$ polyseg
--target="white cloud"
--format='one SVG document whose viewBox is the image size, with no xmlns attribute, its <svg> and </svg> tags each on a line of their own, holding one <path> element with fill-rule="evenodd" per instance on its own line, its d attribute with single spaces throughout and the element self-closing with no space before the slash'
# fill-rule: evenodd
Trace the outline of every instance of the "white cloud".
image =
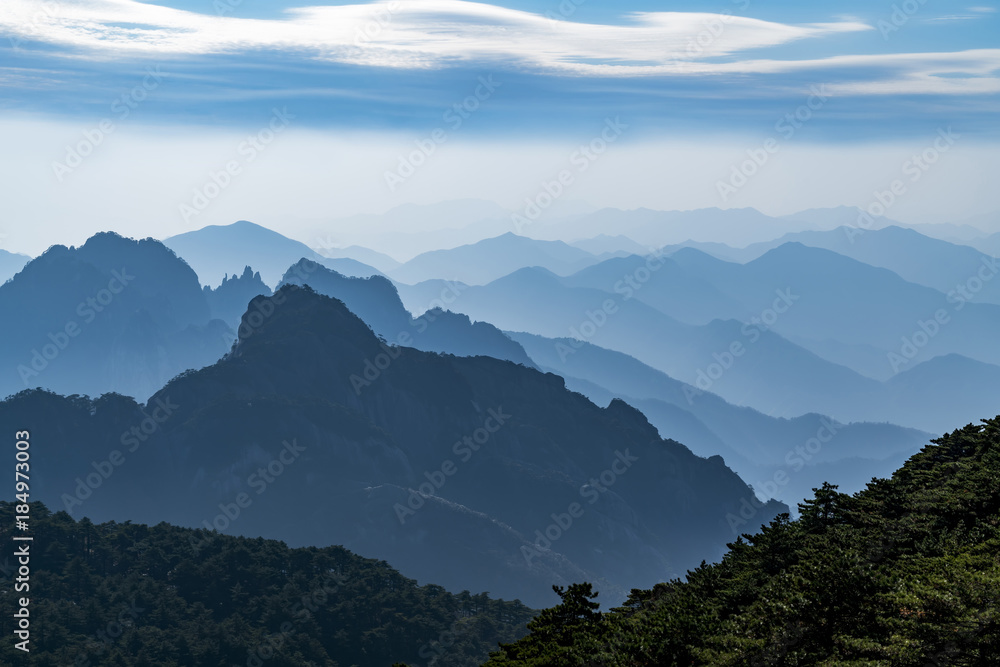
<svg viewBox="0 0 1000 667">
<path fill-rule="evenodd" d="M 388 0 L 365 4 L 289 9 L 284 20 L 266 20 L 206 15 L 126 0 L 65 0 L 59 3 L 41 3 L 36 0 L 5 0 L 0 28 L 19 36 L 109 55 L 125 52 L 155 56 L 231 53 L 254 49 L 300 50 L 317 59 L 385 67 L 410 68 L 438 67 L 460 61 L 503 60 L 539 69 L 579 75 L 619 73 L 628 74 L 664 73 L 676 59 L 721 57 L 756 48 L 775 46 L 803 39 L 872 29 L 857 21 L 795 25 L 707 13 L 651 12 L 633 13 L 625 25 L 602 25 L 553 20 L 538 14 L 460 0 Z M 359 40 L 359 30 L 367 28 L 374 34 Z"/>
<path fill-rule="evenodd" d="M 984 49 L 950 53 L 850 55 L 808 60 L 746 59 L 745 52 L 804 40 L 873 29 L 856 19 L 843 18 L 837 22 L 794 25 L 719 14 L 668 12 L 629 13 L 623 25 L 591 24 L 553 20 L 538 14 L 461 0 L 388 0 L 367 4 L 299 8 L 286 11 L 287 18 L 264 20 L 200 14 L 128 0 L 64 0 L 54 3 L 31 0 L 4 0 L 0 31 L 61 46 L 65 55 L 109 60 L 123 54 L 162 58 L 274 50 L 297 53 L 308 59 L 398 69 L 434 69 L 456 64 L 484 64 L 575 77 L 701 76 L 727 74 L 776 75 L 795 72 L 815 72 L 814 81 L 828 83 L 836 94 L 982 94 L 1000 91 L 1000 79 L 994 74 L 1000 64 L 1000 50 Z"/>
</svg>

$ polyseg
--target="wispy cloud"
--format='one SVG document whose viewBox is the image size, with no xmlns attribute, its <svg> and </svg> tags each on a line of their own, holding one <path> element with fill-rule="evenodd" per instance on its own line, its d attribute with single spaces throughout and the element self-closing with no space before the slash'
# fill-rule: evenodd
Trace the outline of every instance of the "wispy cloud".
<svg viewBox="0 0 1000 667">
<path fill-rule="evenodd" d="M 837 95 L 935 94 L 970 95 L 1000 92 L 1000 49 L 979 49 L 947 53 L 860 54 L 808 59 L 752 57 L 757 50 L 874 29 L 851 16 L 824 23 L 788 24 L 730 15 L 688 12 L 631 12 L 615 24 L 580 23 L 492 5 L 461 0 L 417 0 L 289 9 L 281 19 L 257 19 L 203 14 L 129 0 L 63 0 L 57 4 L 33 0 L 4 0 L 0 31 L 25 44 L 42 43 L 46 56 L 68 56 L 86 61 L 109 62 L 123 56 L 186 59 L 278 53 L 290 60 L 365 66 L 388 71 L 431 70 L 467 66 L 508 69 L 523 74 L 543 74 L 571 78 L 748 76 L 767 77 L 780 90 L 782 75 L 799 74 L 827 83 Z M 362 28 L 376 24 L 378 28 L 359 40 Z M 968 10 L 982 16 L 993 8 L 975 7 Z"/>
<path fill-rule="evenodd" d="M 584 74 L 605 66 L 634 70 L 629 63 L 646 62 L 655 67 L 683 55 L 692 38 L 712 24 L 724 24 L 724 29 L 702 50 L 701 57 L 717 57 L 812 37 L 871 29 L 856 21 L 795 26 L 747 18 L 698 13 L 660 12 L 633 13 L 629 25 L 600 25 L 551 20 L 542 15 L 462 0 L 428 0 L 292 9 L 283 21 L 211 16 L 127 0 L 77 0 L 51 5 L 29 0 L 6 0 L 0 27 L 14 35 L 92 51 L 182 55 L 228 53 L 257 48 L 306 51 L 316 58 L 386 67 L 437 67 L 456 60 L 500 58 L 535 66 Z M 358 44 L 357 28 L 385 16 L 390 7 L 395 8 L 376 36 Z"/>
<path fill-rule="evenodd" d="M 53 11 L 40 11 L 37 0 L 6 0 L 0 28 L 17 36 L 87 51 L 93 56 L 125 52 L 152 55 L 205 55 L 267 49 L 302 52 L 315 59 L 390 68 L 433 68 L 461 62 L 498 60 L 547 71 L 579 76 L 616 74 L 635 75 L 665 72 L 676 59 L 686 57 L 686 50 L 696 36 L 712 27 L 717 33 L 698 53 L 700 59 L 725 57 L 756 48 L 784 45 L 797 40 L 871 29 L 860 21 L 791 25 L 748 18 L 701 13 L 657 12 L 632 13 L 625 25 L 603 25 L 551 20 L 543 15 L 461 0 L 425 0 L 291 9 L 282 21 L 212 16 L 125 0 L 83 0 L 60 2 Z M 359 42 L 358 28 L 380 20 L 378 34 Z"/>
<path fill-rule="evenodd" d="M 923 21 L 928 23 L 976 20 L 981 19 L 990 14 L 998 12 L 996 8 L 987 6 L 975 6 L 967 8 L 968 13 L 960 14 L 957 13 L 927 18 Z"/>
</svg>

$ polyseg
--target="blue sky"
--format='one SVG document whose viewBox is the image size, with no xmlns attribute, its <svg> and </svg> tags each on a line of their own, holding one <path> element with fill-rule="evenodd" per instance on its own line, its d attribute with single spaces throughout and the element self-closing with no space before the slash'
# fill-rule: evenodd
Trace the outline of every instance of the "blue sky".
<svg viewBox="0 0 1000 667">
<path fill-rule="evenodd" d="M 342 141 L 340 158 L 352 155 L 367 180 L 335 200 L 346 213 L 383 210 L 395 204 L 462 195 L 441 184 L 469 172 L 468 154 L 512 168 L 489 176 L 494 187 L 462 186 L 510 207 L 535 186 L 519 180 L 517 151 L 554 170 L 578 141 L 588 140 L 607 118 L 625 118 L 630 128 L 620 144 L 629 146 L 633 177 L 615 188 L 633 193 L 626 198 L 587 188 L 594 205 L 682 207 L 748 205 L 779 213 L 789 208 L 842 203 L 858 205 L 914 150 L 920 150 L 939 128 L 954 127 L 964 138 L 941 182 L 960 182 L 992 164 L 986 152 L 997 143 L 1000 105 L 1000 13 L 996 2 L 782 2 L 775 0 L 657 3 L 592 0 L 514 0 L 491 4 L 444 0 L 410 0 L 312 5 L 286 0 L 170 0 L 154 4 L 123 0 L 5 0 L 0 20 L 0 117 L 10 141 L 0 171 L 14 179 L 8 237 L 42 215 L 54 219 L 106 200 L 133 165 L 116 162 L 157 151 L 141 165 L 163 191 L 194 188 L 239 143 L 238 133 L 260 129 L 278 107 L 295 117 L 287 136 L 317 147 Z M 719 201 L 713 186 L 739 156 L 774 135 L 782 118 L 801 110 L 816 89 L 825 90 L 823 103 L 784 145 L 785 170 L 817 162 L 815 184 L 793 192 L 764 178 L 731 201 Z M 450 134 L 434 165 L 399 190 L 385 191 L 383 175 L 411 145 L 442 125 Z M 1000 208 L 986 186 L 955 194 L 952 203 L 943 184 L 931 205 L 915 196 L 909 206 L 915 216 L 974 215 Z M 635 186 L 668 150 L 699 175 L 672 199 L 654 184 L 644 191 Z M 69 178 L 53 169 L 73 145 L 108 119 L 115 130 Z M 267 160 L 279 175 L 281 160 L 308 161 L 314 174 L 332 160 L 315 148 L 296 155 L 289 149 L 268 151 Z M 852 182 L 851 151 L 880 166 L 865 185 Z M 239 207 L 215 206 L 213 224 L 262 202 L 247 197 Z M 332 198 L 321 209 L 296 211 L 303 219 L 328 217 Z M 494 82 L 485 98 L 474 100 L 483 80 Z M 164 203 L 149 191 L 139 201 Z M 452 111 L 456 104 L 476 107 L 473 112 Z"/>
<path fill-rule="evenodd" d="M 418 127 L 442 114 L 439 110 L 466 96 L 479 76 L 491 74 L 505 84 L 504 94 L 483 110 L 476 131 L 548 133 L 571 130 L 598 114 L 625 111 L 651 131 L 728 131 L 753 125 L 784 110 L 814 84 L 825 83 L 850 105 L 839 105 L 817 121 L 815 131 L 840 140 L 919 132 L 942 123 L 961 123 L 967 132 L 994 134 L 1000 78 L 1000 13 L 990 4 L 922 3 L 793 3 L 757 0 L 711 3 L 612 3 L 599 0 L 523 1 L 491 5 L 443 0 L 399 0 L 357 5 L 336 3 L 310 10 L 300 3 L 251 0 L 176 0 L 155 5 L 122 0 L 6 0 L 12 11 L 0 18 L 0 28 L 8 37 L 2 51 L 6 110 L 74 116 L 103 108 L 118 91 L 133 85 L 147 65 L 160 65 L 168 81 L 143 117 L 210 124 L 249 121 L 277 102 L 295 106 L 300 124 L 377 128 Z M 894 119 L 892 123 L 871 123 L 871 116 Z"/>
</svg>

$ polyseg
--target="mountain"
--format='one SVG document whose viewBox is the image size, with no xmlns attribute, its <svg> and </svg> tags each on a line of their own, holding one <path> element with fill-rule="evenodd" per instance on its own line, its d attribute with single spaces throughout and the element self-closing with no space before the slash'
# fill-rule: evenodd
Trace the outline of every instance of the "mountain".
<svg viewBox="0 0 1000 667">
<path fill-rule="evenodd" d="M 813 230 L 830 230 L 841 227 L 863 227 L 869 230 L 876 230 L 891 225 L 898 225 L 902 224 L 883 216 L 872 216 L 858 207 L 850 206 L 839 206 L 830 208 L 816 208 L 803 210 L 792 214 L 781 216 L 781 219 L 810 226 Z"/>
<path fill-rule="evenodd" d="M 572 242 L 569 244 L 594 255 L 599 255 L 610 252 L 625 252 L 631 254 L 645 254 L 649 249 L 642 245 L 623 235 L 612 236 L 604 234 L 599 234 L 597 236 Z"/>
<path fill-rule="evenodd" d="M 399 267 L 402 263 L 387 255 L 361 246 L 353 245 L 345 247 L 323 247 L 317 248 L 317 252 L 327 258 L 340 259 L 344 258 L 358 261 L 375 268 L 382 273 L 387 273 Z"/>
<path fill-rule="evenodd" d="M 157 240 L 127 240 L 113 233 L 98 234 L 78 249 L 54 246 L 0 288 L 0 308 L 10 308 L 9 312 L 32 313 L 32 317 L 6 334 L 0 357 L 6 371 L 0 374 L 0 397 L 28 387 L 43 387 L 67 394 L 80 393 L 95 396 L 112 391 L 144 400 L 178 373 L 212 364 L 230 350 L 248 304 L 255 296 L 272 294 L 259 273 L 246 265 L 242 274 L 229 276 L 217 288 L 201 287 L 193 269 Z M 532 366 L 522 348 L 493 326 L 456 314 L 437 311 L 415 319 L 404 309 L 391 282 L 379 275 L 370 280 L 349 278 L 307 259 L 292 266 L 289 282 L 294 282 L 299 275 L 311 277 L 317 288 L 346 300 L 382 334 L 396 343 L 452 354 L 488 355 Z M 247 326 L 254 327 L 261 315 L 257 312 Z"/>
<path fill-rule="evenodd" d="M 13 253 L 4 250 L 0 250 L 0 285 L 11 278 L 23 268 L 31 258 L 25 255 Z"/>
<path fill-rule="evenodd" d="M 887 414 L 901 415 L 910 412 L 917 412 L 920 418 L 913 420 L 931 424 L 939 424 L 948 418 L 962 417 L 966 422 L 973 420 L 975 414 L 984 414 L 995 408 L 997 401 L 997 389 L 1000 385 L 1000 366 L 980 362 L 958 354 L 948 354 L 932 358 L 898 374 L 886 382 L 892 397 L 893 405 L 885 410 Z"/>
<path fill-rule="evenodd" d="M 613 208 L 605 208 L 589 214 L 553 223 L 533 225 L 524 230 L 537 239 L 578 239 L 596 236 L 612 230 L 633 240 L 647 248 L 694 241 L 716 241 L 723 238 L 728 245 L 742 247 L 755 242 L 771 240 L 791 231 L 821 228 L 817 223 L 771 217 L 751 208 L 735 209 L 710 208 L 685 211 L 661 211 L 642 208 L 627 211 Z"/>
<path fill-rule="evenodd" d="M 559 241 L 540 241 L 508 232 L 498 237 L 483 240 L 473 244 L 445 250 L 437 250 L 419 255 L 391 272 L 390 276 L 396 281 L 409 284 L 417 283 L 430 279 L 444 279 L 478 285 L 490 282 L 525 267 L 538 266 L 546 268 L 556 273 L 571 273 L 598 259 L 589 253 Z"/>
<path fill-rule="evenodd" d="M 979 230 L 985 234 L 993 234 L 1000 233 L 1000 210 L 994 210 L 986 213 L 976 215 L 956 221 L 954 224 L 963 227 L 971 227 Z"/>
<path fill-rule="evenodd" d="M 493 325 L 485 322 L 474 322 L 464 315 L 448 311 L 432 303 L 416 319 L 405 309 L 393 284 L 381 275 L 364 278 L 347 277 L 308 260 L 302 260 L 287 270 L 281 284 L 308 286 L 320 293 L 340 300 L 371 327 L 373 331 L 391 344 L 462 356 L 488 356 L 530 366 L 534 365 L 521 347 Z"/>
<path fill-rule="evenodd" d="M 31 428 L 31 438 L 48 444 L 33 451 L 32 498 L 99 520 L 162 521 L 280 539 L 294 545 L 338 543 L 362 555 L 388 560 L 404 574 L 454 590 L 484 590 L 535 605 L 551 600 L 548 586 L 585 578 L 597 581 L 610 599 L 621 600 L 629 587 L 660 582 L 720 553 L 732 530 L 726 518 L 749 503 L 754 509 L 753 523 L 765 523 L 785 508 L 778 503 L 756 504 L 751 489 L 717 457 L 702 459 L 677 442 L 664 440 L 639 412 L 618 400 L 603 409 L 565 388 L 560 377 L 489 357 L 457 357 L 388 346 L 339 301 L 287 285 L 271 297 L 258 297 L 250 304 L 234 350 L 215 365 L 176 377 L 144 405 L 114 394 L 92 400 L 27 390 L 0 404 L 0 429 Z"/>
<path fill-rule="evenodd" d="M 996 233 L 986 237 L 969 241 L 966 244 L 974 247 L 983 253 L 991 257 L 1000 257 L 1000 233 Z"/>
<path fill-rule="evenodd" d="M 541 268 L 526 268 L 484 286 L 467 286 L 455 298 L 452 306 L 477 320 L 488 321 L 506 331 L 520 331 L 551 338 L 574 338 L 631 355 L 646 364 L 677 379 L 717 394 L 733 404 L 749 406 L 773 416 L 793 417 L 812 412 L 823 413 L 844 421 L 857 421 L 852 414 L 867 409 L 863 398 L 881 391 L 880 383 L 826 360 L 758 324 L 745 324 L 735 319 L 715 320 L 704 325 L 685 324 L 636 298 L 652 278 L 646 274 L 619 276 L 620 283 L 608 283 L 604 289 L 566 286 L 561 278 Z M 425 283 L 415 290 L 422 297 L 445 284 Z M 409 303 L 415 293 L 400 285 L 403 298 Z M 633 288 L 624 278 L 634 278 Z"/>
<path fill-rule="evenodd" d="M 729 262 L 743 263 L 760 255 L 766 250 L 747 256 L 749 253 L 744 248 L 735 248 L 724 243 L 712 242 L 685 241 L 680 243 L 665 245 L 659 250 L 664 254 L 669 256 L 684 248 L 693 248 L 713 257 Z M 779 245 L 772 241 L 752 244 L 748 247 L 753 248 L 766 246 L 768 250 Z M 794 233 L 784 236 L 792 236 Z"/>
<path fill-rule="evenodd" d="M 303 258 L 318 262 L 347 275 L 365 277 L 378 274 L 376 269 L 349 258 L 324 258 L 303 243 L 288 238 L 278 233 L 248 221 L 239 221 L 232 224 L 223 226 L 210 226 L 164 239 L 163 243 L 186 261 L 196 272 L 203 284 L 210 286 L 219 285 L 227 274 L 232 273 L 247 265 L 254 267 L 268 286 L 276 286 L 287 268 Z"/>
<path fill-rule="evenodd" d="M 135 241 L 110 233 L 97 234 L 80 247 L 54 246 L 28 264 L 13 279 L 0 287 L 0 311 L 28 315 L 16 327 L 6 328 L 0 355 L 0 395 L 4 396 L 28 387 L 46 387 L 60 392 L 98 395 L 110 390 L 145 399 L 180 371 L 212 363 L 228 350 L 234 338 L 224 322 L 211 320 L 210 309 L 194 271 L 171 251 L 153 239 Z"/>
<path fill-rule="evenodd" d="M 971 287 L 981 284 L 980 289 L 974 293 L 973 301 L 1000 304 L 1000 280 L 980 280 L 979 272 L 991 277 L 1000 271 L 997 260 L 966 245 L 958 245 L 922 235 L 916 231 L 896 226 L 889 226 L 881 229 L 859 233 L 857 229 L 844 227 L 829 231 L 818 232 L 812 231 L 789 234 L 773 242 L 752 245 L 741 251 L 736 261 L 750 261 L 779 246 L 789 242 L 796 242 L 807 246 L 826 249 L 867 264 L 890 270 L 909 282 L 930 287 L 947 294 L 963 288 L 972 294 Z"/>
<path fill-rule="evenodd" d="M 490 599 L 486 595 L 450 594 L 435 585 L 419 586 L 382 562 L 364 559 L 338 546 L 292 549 L 279 541 L 233 537 L 158 523 L 154 526 L 131 523 L 94 523 L 51 512 L 41 503 L 30 504 L 32 538 L 49 546 L 30 551 L 31 574 L 22 593 L 30 593 L 30 661 L 10 640 L 0 647 L 2 664 L 203 665 L 352 665 L 382 667 L 403 659 L 416 663 L 431 658 L 436 664 L 460 667 L 481 662 L 499 641 L 511 641 L 523 635 L 533 612 L 522 604 Z M 0 506 L 3 539 L 12 541 L 16 506 L 4 501 Z M 16 574 L 18 557 L 6 554 L 0 567 L 6 580 Z M 18 620 L 7 615 L 0 622 L 2 631 L 15 638 Z M 11 594 L 13 587 L 6 581 L 1 585 Z"/>
<path fill-rule="evenodd" d="M 885 379 L 902 370 L 940 354 L 957 353 L 991 364 L 1000 363 L 1000 351 L 988 333 L 1000 323 L 1000 306 L 975 302 L 972 292 L 945 294 L 937 290 L 909 282 L 890 270 L 878 268 L 821 248 L 808 247 L 798 243 L 786 243 L 743 265 L 723 262 L 692 249 L 684 249 L 670 256 L 678 265 L 744 305 L 759 318 L 770 317 L 772 321 L 765 323 L 778 333 L 819 354 L 830 354 L 833 348 L 821 346 L 827 341 L 836 341 L 846 353 L 830 359 L 875 379 Z M 784 290 L 797 297 L 784 314 L 772 311 L 778 293 Z M 854 355 L 848 353 L 853 345 L 881 351 L 881 355 Z M 968 271 L 975 278 L 981 268 L 987 276 L 990 269 L 978 257 Z M 730 317 L 734 314 L 723 310 L 718 317 Z"/>
<path fill-rule="evenodd" d="M 368 248 L 374 248 L 393 257 L 405 261 L 425 252 L 473 243 L 502 234 L 513 229 L 509 211 L 490 201 L 473 199 L 458 199 L 429 204 L 403 204 L 380 214 L 363 214 L 333 219 L 328 223 L 316 228 L 313 234 L 322 247 L 359 245 Z"/>
<path fill-rule="evenodd" d="M 714 319 L 731 318 L 748 321 L 753 313 L 739 301 L 723 292 L 707 280 L 684 268 L 668 257 L 657 258 L 654 265 L 656 270 L 650 270 L 647 265 L 651 259 L 647 256 L 630 255 L 625 257 L 611 258 L 563 278 L 560 282 L 568 287 L 583 287 L 602 290 L 611 293 L 629 295 L 682 322 L 693 324 L 706 324 Z"/>
<path fill-rule="evenodd" d="M 684 577 L 644 590 L 633 590 L 626 604 L 601 614 L 589 583 L 559 589 L 562 604 L 542 612 L 529 625 L 530 635 L 495 652 L 487 666 L 600 664 L 615 667 L 646 665 L 897 665 L 909 667 L 932 664 L 994 665 L 1000 663 L 1000 617 L 997 612 L 1000 577 L 995 555 L 1000 551 L 1000 485 L 1000 422 L 999 418 L 969 425 L 932 442 L 887 479 L 873 480 L 866 489 L 852 496 L 825 485 L 800 507 L 800 519 L 777 518 L 758 535 L 745 535 L 734 541 L 722 563 L 698 567 Z"/>
<path fill-rule="evenodd" d="M 255 272 L 247 265 L 241 275 L 226 276 L 220 286 L 214 289 L 207 286 L 202 287 L 210 307 L 212 319 L 220 319 L 224 321 L 235 329 L 239 325 L 247 304 L 255 297 L 259 295 L 271 296 L 272 291 L 263 281 L 259 272 Z"/>
<path fill-rule="evenodd" d="M 617 397 L 642 410 L 663 437 L 683 442 L 700 456 L 722 455 L 728 465 L 761 494 L 794 504 L 811 495 L 811 490 L 828 480 L 849 491 L 860 490 L 873 476 L 888 474 L 932 436 L 928 433 L 882 423 L 842 424 L 816 413 L 788 419 L 772 417 L 746 407 L 738 407 L 713 394 L 676 380 L 626 354 L 567 339 L 552 339 L 521 333 L 510 333 L 542 370 L 564 376 L 568 388 L 583 393 L 600 406 Z M 798 451 L 808 442 L 809 451 Z M 573 354 L 560 353 L 573 348 Z M 922 378 L 933 382 L 937 378 Z"/>
</svg>

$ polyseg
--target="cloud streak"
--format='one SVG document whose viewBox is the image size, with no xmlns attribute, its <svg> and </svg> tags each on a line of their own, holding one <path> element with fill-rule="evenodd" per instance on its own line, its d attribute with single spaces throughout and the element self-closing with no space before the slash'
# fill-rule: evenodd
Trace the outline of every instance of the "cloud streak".
<svg viewBox="0 0 1000 667">
<path fill-rule="evenodd" d="M 790 25 L 748 18 L 703 13 L 643 12 L 629 14 L 625 25 L 598 25 L 552 20 L 542 15 L 460 0 L 394 0 L 365 4 L 291 9 L 284 20 L 269 20 L 212 16 L 125 0 L 77 0 L 51 4 L 28 0 L 6 0 L 0 27 L 22 39 L 32 39 L 90 52 L 91 57 L 125 53 L 156 56 L 207 55 L 267 49 L 301 52 L 312 58 L 346 63 L 399 68 L 436 68 L 460 62 L 498 60 L 546 71 L 581 76 L 592 75 L 665 73 L 672 61 L 685 56 L 685 49 L 700 32 L 721 28 L 700 51 L 699 58 L 725 57 L 751 49 L 783 45 L 797 40 L 871 29 L 856 21 Z M 376 36 L 358 41 L 359 28 L 378 20 L 380 27 Z"/>
<path fill-rule="evenodd" d="M 952 53 L 847 55 L 811 60 L 747 58 L 747 52 L 873 29 L 859 20 L 793 25 L 722 14 L 670 12 L 632 12 L 619 24 L 592 24 L 550 19 L 543 15 L 462 0 L 387 0 L 366 4 L 287 9 L 285 19 L 257 19 L 207 15 L 128 0 L 64 0 L 58 3 L 33 0 L 6 0 L 0 27 L 17 44 L 40 42 L 59 54 L 93 61 L 111 60 L 124 55 L 162 59 L 277 52 L 311 61 L 399 70 L 434 70 L 457 66 L 486 66 L 513 69 L 521 72 L 579 78 L 699 77 L 709 75 L 772 75 L 812 71 L 838 94 L 866 95 L 905 94 L 969 95 L 1000 91 L 997 73 L 1000 50 L 983 49 Z M 375 25 L 374 34 L 364 35 L 364 28 Z"/>
<path fill-rule="evenodd" d="M 36 0 L 6 0 L 0 28 L 18 40 L 33 40 L 63 48 L 67 54 L 92 59 L 110 59 L 123 54 L 161 58 L 271 51 L 300 54 L 304 59 L 383 68 L 408 69 L 437 69 L 450 66 L 489 63 L 531 72 L 577 77 L 628 77 L 719 74 L 775 74 L 807 68 L 822 69 L 845 63 L 852 67 L 904 65 L 905 77 L 893 85 L 914 92 L 933 90 L 930 70 L 918 81 L 910 68 L 915 56 L 859 56 L 841 60 L 739 60 L 744 52 L 807 40 L 872 29 L 857 20 L 794 25 L 719 14 L 668 12 L 638 12 L 627 15 L 622 25 L 602 25 L 553 20 L 539 14 L 460 0 L 417 0 L 291 9 L 283 20 L 269 20 L 207 15 L 127 0 L 65 0 L 59 3 L 40 3 Z M 983 77 L 984 63 L 994 66 L 995 52 L 977 51 L 952 59 Z M 981 82 L 967 82 L 964 87 L 954 81 L 938 82 L 938 92 L 994 90 Z M 362 28 L 377 21 L 376 35 L 358 40 Z M 846 89 L 861 93 L 878 91 L 863 86 Z M 942 57 L 937 53 L 921 56 L 929 63 Z"/>
</svg>

